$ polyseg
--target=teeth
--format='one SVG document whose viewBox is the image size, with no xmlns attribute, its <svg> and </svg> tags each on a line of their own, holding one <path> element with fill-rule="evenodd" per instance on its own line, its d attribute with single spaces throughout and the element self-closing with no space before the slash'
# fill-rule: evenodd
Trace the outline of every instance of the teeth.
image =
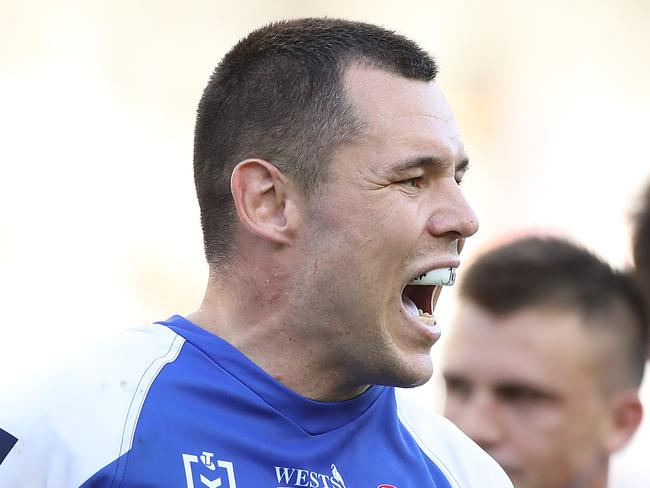
<svg viewBox="0 0 650 488">
<path fill-rule="evenodd" d="M 442 268 L 431 270 L 415 279 L 410 282 L 410 285 L 440 285 L 451 286 L 454 284 L 456 275 L 456 268 L 450 267 L 448 268 Z"/>
<path fill-rule="evenodd" d="M 434 326 L 436 324 L 436 320 L 434 316 L 430 314 L 426 313 L 417 317 L 418 320 L 426 325 L 430 326 Z"/>
<path fill-rule="evenodd" d="M 410 316 L 417 318 L 421 322 L 427 325 L 432 326 L 436 324 L 435 318 L 433 315 L 423 311 L 416 306 L 414 302 L 407 297 L 403 297 L 403 302 L 405 307 Z"/>
</svg>

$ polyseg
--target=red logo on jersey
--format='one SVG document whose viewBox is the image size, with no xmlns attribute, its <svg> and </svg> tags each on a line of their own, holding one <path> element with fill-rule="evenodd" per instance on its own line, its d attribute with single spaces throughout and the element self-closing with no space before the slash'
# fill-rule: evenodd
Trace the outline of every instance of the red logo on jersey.
<svg viewBox="0 0 650 488">
<path fill-rule="evenodd" d="M 381 484 L 380 486 L 379 484 L 377 488 L 397 488 L 396 486 L 388 484 Z"/>
</svg>

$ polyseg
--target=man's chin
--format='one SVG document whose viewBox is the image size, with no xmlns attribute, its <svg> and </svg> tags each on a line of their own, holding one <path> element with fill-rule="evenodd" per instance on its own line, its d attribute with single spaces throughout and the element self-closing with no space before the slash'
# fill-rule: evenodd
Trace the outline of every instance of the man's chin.
<svg viewBox="0 0 650 488">
<path fill-rule="evenodd" d="M 393 386 L 404 388 L 411 388 L 423 385 L 431 378 L 433 371 L 433 367 L 430 355 L 425 358 L 418 358 L 418 360 L 407 365 L 403 365 L 398 371 L 395 371 L 391 379 L 386 384 Z"/>
</svg>

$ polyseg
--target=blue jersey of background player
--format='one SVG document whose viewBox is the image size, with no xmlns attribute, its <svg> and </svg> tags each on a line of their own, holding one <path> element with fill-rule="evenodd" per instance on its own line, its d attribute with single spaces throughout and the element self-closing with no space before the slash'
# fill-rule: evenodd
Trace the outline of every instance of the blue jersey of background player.
<svg viewBox="0 0 650 488">
<path fill-rule="evenodd" d="M 180 486 L 237 487 L 286 486 L 333 487 L 511 487 L 496 464 L 456 429 L 438 417 L 414 414 L 392 387 L 409 387 L 425 383 L 432 373 L 430 349 L 441 333 L 432 314 L 442 286 L 453 278 L 463 240 L 477 230 L 477 219 L 457 186 L 469 164 L 451 111 L 434 80 L 437 70 L 434 60 L 408 39 L 372 25 L 329 19 L 306 19 L 272 24 L 250 34 L 231 50 L 216 69 L 199 104 L 195 138 L 194 170 L 210 277 L 202 307 L 193 314 L 131 331 L 62 367 L 56 375 L 0 407 L 1 450 L 0 481 L 1 486 Z"/>
</svg>

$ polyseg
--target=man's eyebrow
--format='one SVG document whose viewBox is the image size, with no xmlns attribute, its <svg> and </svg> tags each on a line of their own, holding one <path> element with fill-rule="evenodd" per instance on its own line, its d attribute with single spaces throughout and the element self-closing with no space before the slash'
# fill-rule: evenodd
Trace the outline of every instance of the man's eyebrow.
<svg viewBox="0 0 650 488">
<path fill-rule="evenodd" d="M 465 375 L 452 371 L 443 370 L 442 375 L 443 379 L 447 382 L 453 382 L 457 383 L 461 382 L 468 383 L 469 381 L 466 377 Z"/>
<path fill-rule="evenodd" d="M 560 400 L 561 396 L 559 392 L 554 391 L 553 389 L 542 386 L 514 381 L 506 381 L 493 385 L 493 390 L 498 397 L 505 398 L 519 398 L 524 396 L 556 402 Z"/>
<path fill-rule="evenodd" d="M 432 156 L 424 156 L 402 162 L 394 168 L 397 173 L 406 172 L 412 169 L 422 167 L 437 167 L 441 169 L 450 167 L 453 163 L 451 160 Z M 466 156 L 455 165 L 455 173 L 459 173 L 464 174 L 469 168 L 469 159 Z"/>
</svg>

